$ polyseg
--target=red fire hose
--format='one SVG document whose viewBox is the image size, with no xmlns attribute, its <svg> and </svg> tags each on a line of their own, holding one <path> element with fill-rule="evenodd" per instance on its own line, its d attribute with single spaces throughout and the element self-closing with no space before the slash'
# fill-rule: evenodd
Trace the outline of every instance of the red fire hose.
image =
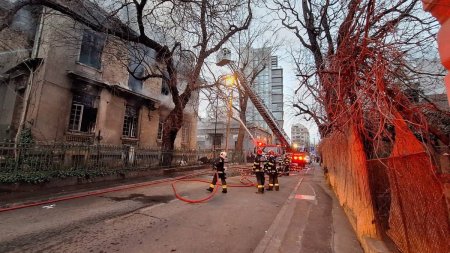
<svg viewBox="0 0 450 253">
<path fill-rule="evenodd" d="M 15 206 L 3 208 L 0 208 L 0 213 L 3 212 L 15 210 L 25 208 L 42 205 L 58 202 L 75 199 L 91 196 L 99 195 L 107 193 L 115 192 L 119 191 L 132 189 L 159 184 L 170 182 L 176 180 L 180 180 L 188 177 L 202 175 L 210 172 L 199 172 L 183 176 L 172 178 L 158 180 L 147 182 L 126 186 L 122 186 L 101 190 L 83 193 L 76 195 L 61 197 L 53 199 L 23 204 Z"/>
<path fill-rule="evenodd" d="M 203 179 L 179 179 L 172 183 L 172 188 L 176 197 L 177 198 L 182 201 L 189 203 L 200 203 L 205 202 L 209 200 L 216 194 L 217 190 L 222 184 L 218 182 L 217 183 L 214 188 L 212 192 L 205 197 L 200 199 L 188 199 L 181 196 L 177 193 L 175 186 L 176 183 L 180 182 L 184 182 L 188 181 L 193 182 L 198 182 L 205 183 L 209 184 L 211 182 Z M 240 185 L 236 184 L 227 184 L 227 187 L 252 187 L 256 185 L 249 179 L 245 176 L 241 174 L 241 176 L 240 180 L 241 184 Z M 214 173 L 217 175 L 217 172 Z"/>
</svg>

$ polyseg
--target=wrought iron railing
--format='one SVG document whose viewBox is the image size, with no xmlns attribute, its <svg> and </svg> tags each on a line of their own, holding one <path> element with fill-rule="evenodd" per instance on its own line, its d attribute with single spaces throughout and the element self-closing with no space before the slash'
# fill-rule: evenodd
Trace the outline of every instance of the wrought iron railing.
<svg viewBox="0 0 450 253">
<path fill-rule="evenodd" d="M 15 146 L 13 142 L 0 142 L 0 172 L 23 171 L 37 171 L 60 170 L 78 168 L 95 170 L 96 169 L 113 169 L 122 168 L 151 169 L 169 167 L 188 166 L 205 164 L 209 164 L 218 153 L 211 150 L 175 150 L 171 152 L 163 152 L 156 148 L 143 148 L 124 145 L 123 146 L 68 143 L 38 143 Z M 228 155 L 229 163 L 239 163 L 246 162 L 246 158 L 242 155 L 231 151 Z M 170 161 L 166 160 L 169 156 Z"/>
</svg>

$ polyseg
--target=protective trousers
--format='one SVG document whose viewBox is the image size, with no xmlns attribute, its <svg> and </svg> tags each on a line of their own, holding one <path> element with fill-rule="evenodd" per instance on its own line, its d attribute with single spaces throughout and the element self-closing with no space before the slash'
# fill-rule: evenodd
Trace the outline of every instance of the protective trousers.
<svg viewBox="0 0 450 253">
<path fill-rule="evenodd" d="M 278 174 L 276 173 L 270 173 L 269 176 L 269 185 L 268 190 L 270 191 L 274 189 L 277 191 L 279 191 Z"/>
<path fill-rule="evenodd" d="M 257 181 L 258 193 L 264 193 L 264 187 L 265 179 L 264 172 L 255 172 Z"/>
<path fill-rule="evenodd" d="M 224 172 L 219 172 L 214 174 L 212 182 L 208 190 L 212 192 L 215 187 L 216 184 L 218 179 L 217 178 L 218 176 L 221 180 L 222 186 L 222 191 L 223 193 L 227 193 L 227 188 L 226 177 Z"/>
</svg>

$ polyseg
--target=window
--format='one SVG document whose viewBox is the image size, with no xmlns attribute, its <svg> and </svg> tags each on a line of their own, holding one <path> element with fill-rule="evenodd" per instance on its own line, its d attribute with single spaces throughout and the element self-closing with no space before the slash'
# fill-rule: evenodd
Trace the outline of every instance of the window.
<svg viewBox="0 0 450 253">
<path fill-rule="evenodd" d="M 166 79 L 163 78 L 162 81 L 161 90 L 161 94 L 166 95 L 166 96 L 170 94 L 170 91 L 169 86 Z"/>
<path fill-rule="evenodd" d="M 80 53 L 79 62 L 87 65 L 97 69 L 101 69 L 101 59 L 102 51 L 106 38 L 105 36 L 94 32 L 90 30 L 85 30 L 83 36 Z"/>
<path fill-rule="evenodd" d="M 123 131 L 123 136 L 125 137 L 132 138 L 136 138 L 137 136 L 138 116 L 138 111 L 136 107 L 126 105 L 126 109 L 124 118 Z"/>
<path fill-rule="evenodd" d="M 221 147 L 222 138 L 221 134 L 217 134 L 213 135 L 213 145 L 216 149 L 216 147 Z"/>
<path fill-rule="evenodd" d="M 191 124 L 188 123 L 184 124 L 181 130 L 182 131 L 182 135 L 181 138 L 182 136 L 181 142 L 184 143 L 189 143 L 190 132 L 189 131 L 190 125 Z"/>
<path fill-rule="evenodd" d="M 145 67 L 141 64 L 138 65 L 134 64 L 135 65 L 130 64 L 129 69 L 133 72 L 129 74 L 128 85 L 131 90 L 138 93 L 142 91 L 143 84 L 143 80 L 135 78 L 135 77 L 142 78 L 145 76 Z"/>
<path fill-rule="evenodd" d="M 130 72 L 128 80 L 128 85 L 131 90 L 137 92 L 141 92 L 143 87 L 143 82 L 142 78 L 146 76 L 147 72 L 145 71 L 150 68 L 155 63 L 155 54 L 153 50 L 144 46 L 140 44 L 130 43 L 128 46 L 129 55 L 130 59 L 128 66 Z"/>
<path fill-rule="evenodd" d="M 161 141 L 163 136 L 163 133 L 164 123 L 160 121 L 158 127 L 157 140 Z"/>
<path fill-rule="evenodd" d="M 272 68 L 274 68 L 278 66 L 278 60 L 277 56 L 272 56 L 271 58 L 271 62 Z"/>
<path fill-rule="evenodd" d="M 74 94 L 72 104 L 69 122 L 69 131 L 74 131 L 81 132 L 90 133 L 94 132 L 95 128 L 96 119 L 97 113 L 97 108 L 95 108 L 95 96 L 79 93 L 81 94 Z"/>
</svg>

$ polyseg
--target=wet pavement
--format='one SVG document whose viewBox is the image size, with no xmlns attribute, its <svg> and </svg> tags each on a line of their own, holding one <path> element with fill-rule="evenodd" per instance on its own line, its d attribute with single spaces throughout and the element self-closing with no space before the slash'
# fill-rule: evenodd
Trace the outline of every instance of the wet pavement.
<svg viewBox="0 0 450 253">
<path fill-rule="evenodd" d="M 211 252 L 325 252 L 358 253 L 362 250 L 347 219 L 333 194 L 323 180 L 323 174 L 319 166 L 313 166 L 310 170 L 302 172 L 298 175 L 280 178 L 280 192 L 267 192 L 263 195 L 255 194 L 255 187 L 230 188 L 228 193 L 224 194 L 219 191 L 209 202 L 197 204 L 189 204 L 176 199 L 169 183 L 71 200 L 43 206 L 39 206 L 0 213 L 0 252 Z M 180 182 L 176 185 L 178 193 L 184 197 L 194 199 L 205 197 L 208 184 L 197 182 Z M 239 177 L 230 177 L 227 184 L 239 184 Z M 202 179 L 211 179 L 206 176 Z"/>
</svg>

